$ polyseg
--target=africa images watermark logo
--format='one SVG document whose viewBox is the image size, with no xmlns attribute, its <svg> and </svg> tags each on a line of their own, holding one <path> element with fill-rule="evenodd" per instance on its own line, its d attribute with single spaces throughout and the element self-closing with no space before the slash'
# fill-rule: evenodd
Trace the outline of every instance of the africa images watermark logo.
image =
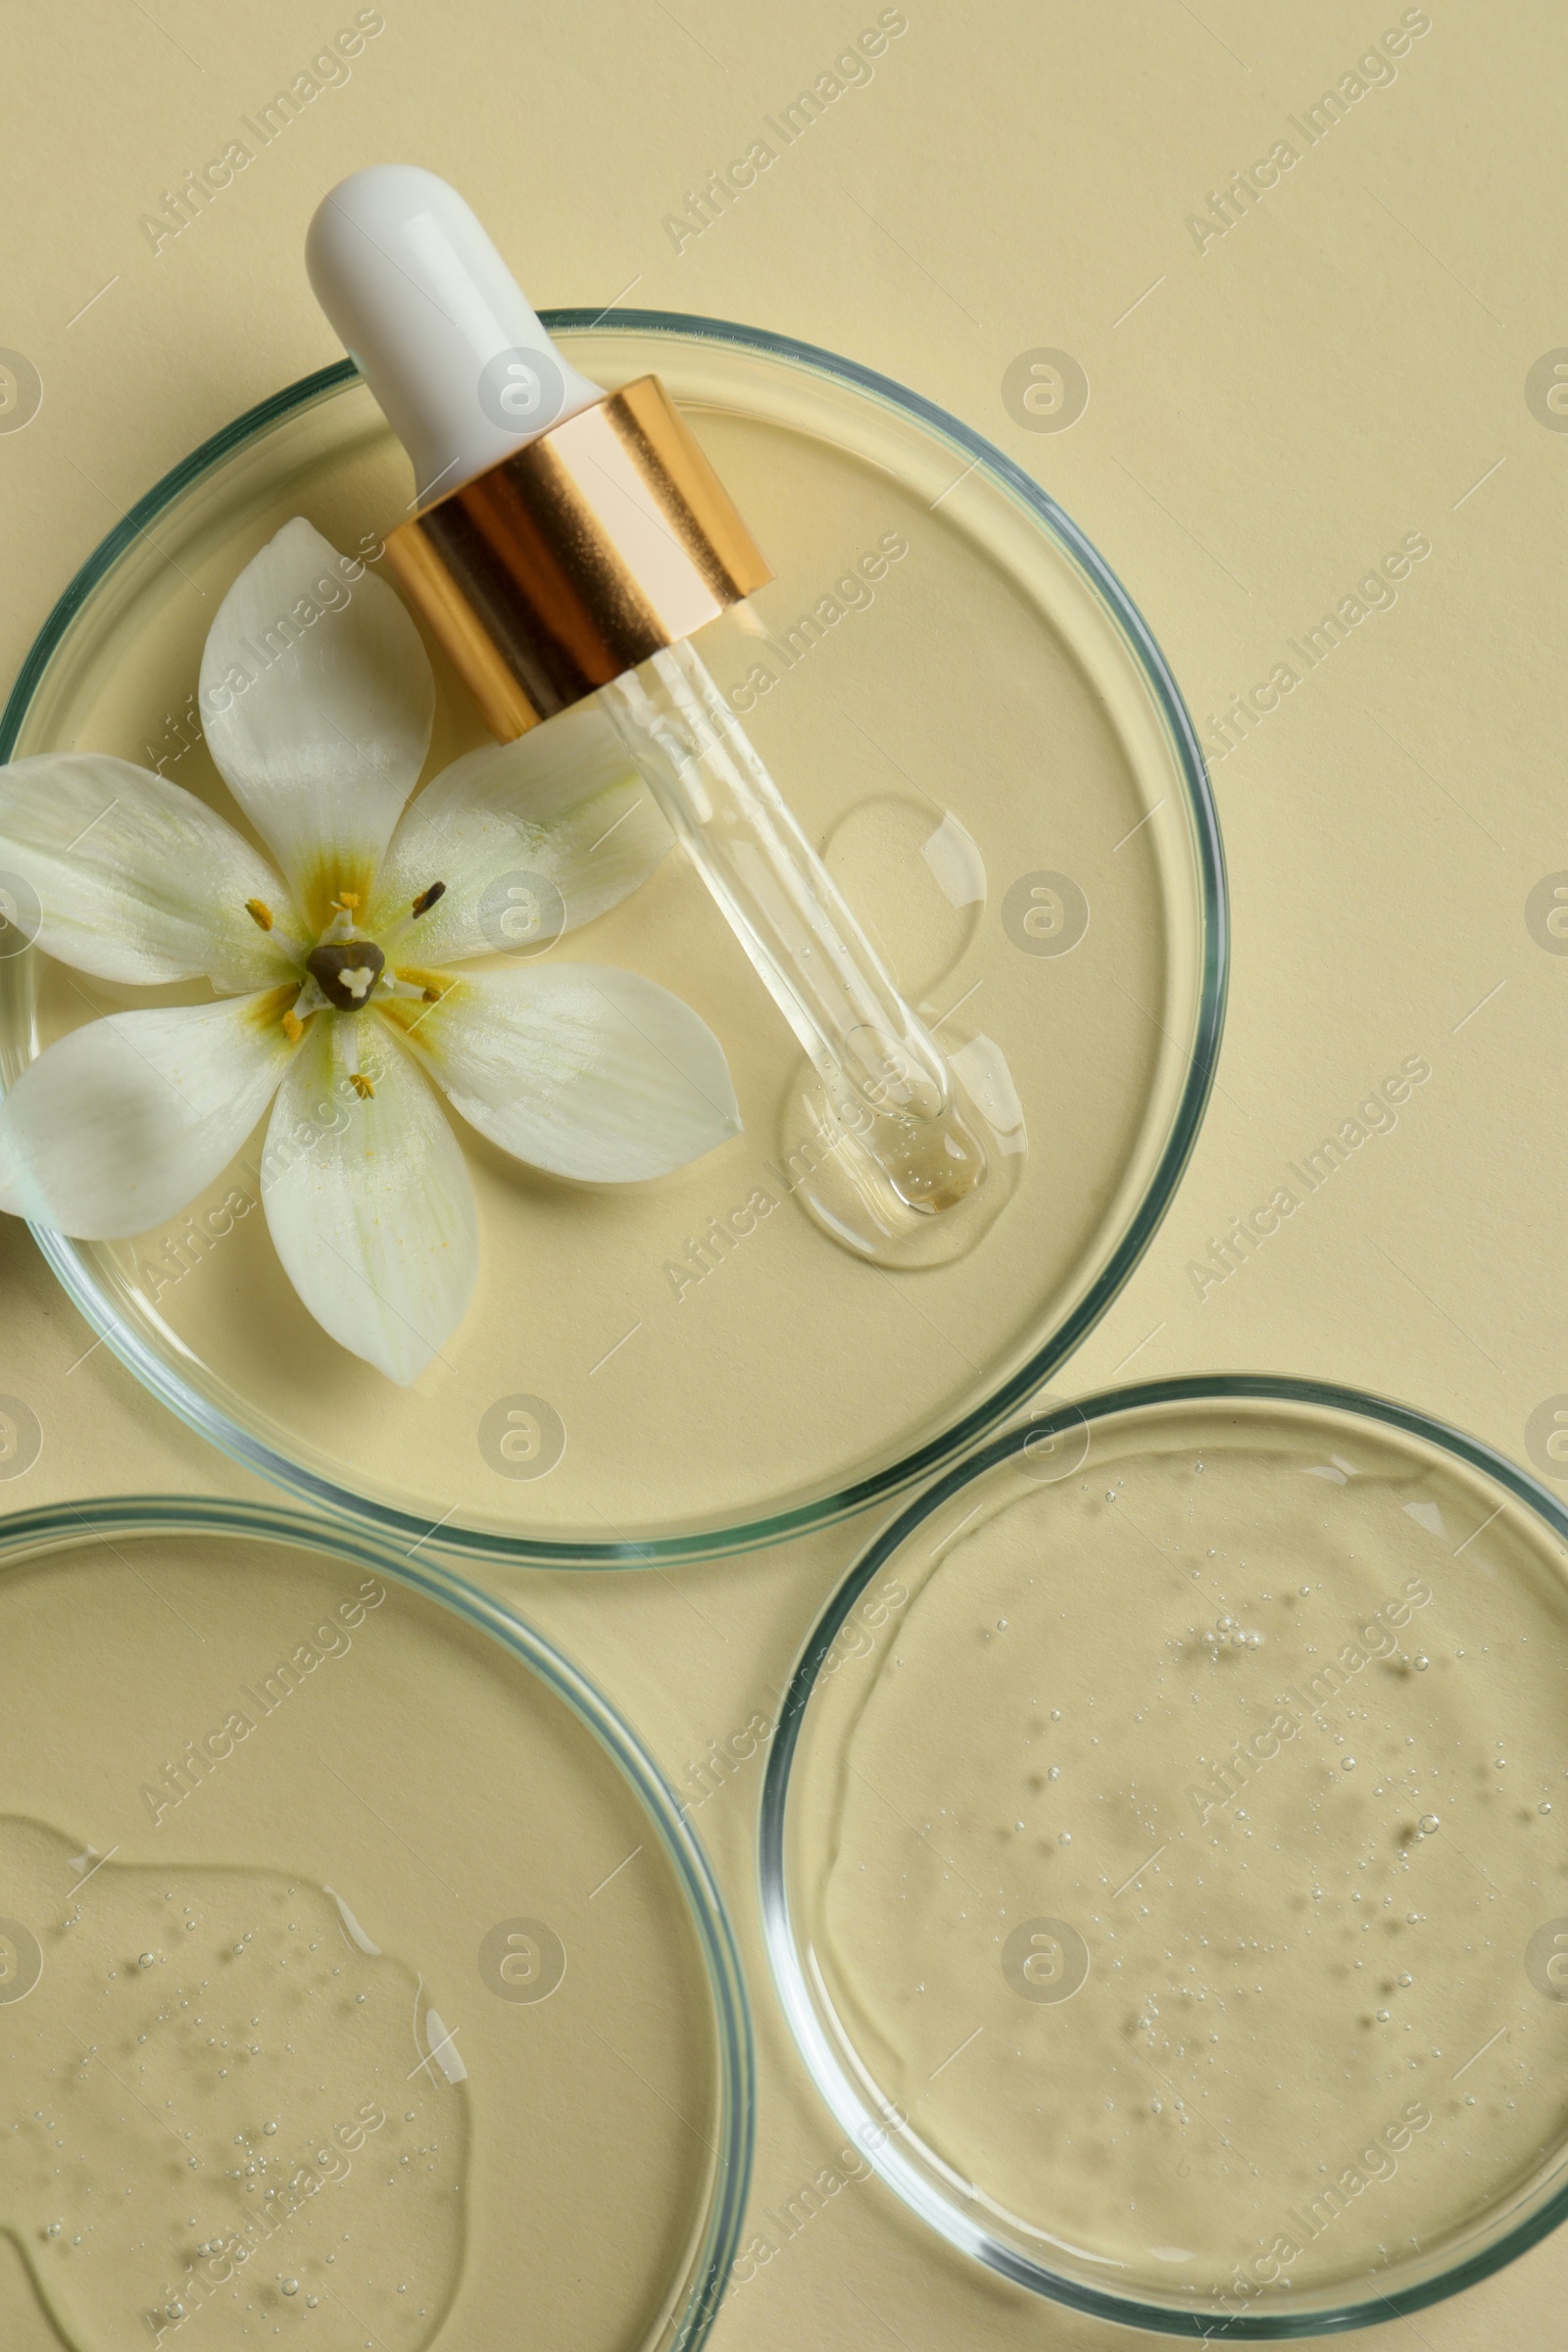
<svg viewBox="0 0 1568 2352">
<path fill-rule="evenodd" d="M 907 32 L 910 21 L 901 9 L 883 9 L 874 25 L 865 28 L 789 104 L 762 118 L 764 129 L 749 143 L 745 154 L 707 175 L 700 188 L 685 190 L 683 210 L 666 213 L 662 223 L 677 255 L 716 223 L 778 159 L 809 132 L 828 108 L 851 89 L 863 87 L 873 79 L 874 62 L 886 54 L 890 41 Z"/>
<path fill-rule="evenodd" d="M 1434 549 L 1426 532 L 1413 528 L 1347 592 L 1325 610 L 1318 620 L 1284 640 L 1285 651 L 1264 678 L 1244 693 L 1232 693 L 1221 714 L 1209 711 L 1203 732 L 1203 752 L 1210 766 L 1245 746 L 1264 719 L 1280 709 L 1285 698 L 1327 662 L 1374 612 L 1389 612 L 1398 601 L 1400 586 L 1411 579 L 1414 565 L 1425 562 Z"/>
<path fill-rule="evenodd" d="M 1261 1249 L 1372 1137 L 1390 1134 L 1399 1125 L 1399 1108 L 1413 1101 L 1414 1089 L 1430 1081 L 1433 1065 L 1419 1054 L 1404 1056 L 1396 1071 L 1372 1089 L 1337 1126 L 1298 1159 L 1288 1162 L 1268 1200 L 1243 1216 L 1233 1216 L 1224 1235 L 1210 1237 L 1204 1257 L 1190 1259 L 1185 1270 L 1200 1300 L 1246 1267 Z"/>
<path fill-rule="evenodd" d="M 346 1655 L 353 1645 L 350 1633 L 364 1625 L 368 1612 L 382 1606 L 388 1589 L 370 1576 L 361 1582 L 357 1593 L 338 1602 L 254 1684 L 239 1686 L 239 1703 L 199 1739 L 188 1740 L 178 1761 L 171 1761 L 140 1788 L 141 1800 L 154 1827 L 161 1826 L 165 1816 L 195 1794 L 257 1730 L 260 1725 L 278 1712 L 323 1663 Z"/>
<path fill-rule="evenodd" d="M 24 428 L 36 415 L 42 403 L 43 385 L 37 369 L 26 356 L 16 350 L 0 347 L 0 433 L 14 432 Z"/>
<path fill-rule="evenodd" d="M 1249 167 L 1231 171 L 1223 187 L 1206 192 L 1206 214 L 1189 213 L 1185 223 L 1200 255 L 1241 223 L 1303 158 L 1326 139 L 1372 91 L 1391 87 L 1399 75 L 1396 61 L 1407 57 L 1415 41 L 1432 30 L 1433 20 L 1422 8 L 1405 9 L 1397 25 L 1390 28 L 1311 103 L 1286 118 L 1290 132 L 1275 139 L 1267 154 Z"/>
<path fill-rule="evenodd" d="M 240 116 L 240 134 L 228 140 L 221 154 L 184 174 L 176 188 L 163 190 L 158 212 L 141 216 L 140 226 L 155 256 L 192 225 L 254 161 L 285 131 L 326 89 L 343 86 L 351 77 L 349 60 L 362 54 L 368 42 L 386 29 L 386 19 L 371 7 L 358 11 L 352 25 L 341 27 L 331 40 L 253 116 Z"/>
</svg>

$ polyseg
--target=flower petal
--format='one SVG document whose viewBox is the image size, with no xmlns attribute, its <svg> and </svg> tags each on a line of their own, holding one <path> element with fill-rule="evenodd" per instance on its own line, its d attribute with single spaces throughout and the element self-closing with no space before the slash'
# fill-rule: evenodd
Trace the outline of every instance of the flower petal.
<svg viewBox="0 0 1568 2352">
<path fill-rule="evenodd" d="M 418 923 L 414 939 L 421 964 L 443 965 L 474 956 L 540 947 L 611 908 L 643 881 L 672 846 L 673 836 L 604 712 L 584 702 L 509 744 L 487 746 L 455 761 L 423 789 L 399 825 L 377 884 L 370 929 L 389 927 L 435 880 L 445 884 L 445 895 Z"/>
<path fill-rule="evenodd" d="M 439 1004 L 407 1023 L 411 1041 L 462 1115 L 506 1151 L 545 1170 L 581 1181 L 620 1182 L 650 1179 L 685 1165 L 739 1131 L 742 1123 L 723 1050 L 706 1023 L 677 997 L 636 974 L 610 967 L 560 963 L 454 979 Z M 403 1025 L 401 1005 L 385 1016 Z"/>
<path fill-rule="evenodd" d="M 279 860 L 315 923 L 324 921 L 326 901 L 344 888 L 365 894 L 426 755 L 434 713 L 433 673 L 416 625 L 394 592 L 358 562 L 341 556 L 307 520 L 296 516 L 253 559 L 228 590 L 208 637 L 201 668 L 200 703 L 208 747 L 227 784 Z"/>
<path fill-rule="evenodd" d="M 462 1151 L 437 1102 L 404 1050 L 372 1019 L 360 1024 L 374 1098 L 361 1101 L 352 1085 L 348 1048 L 355 1030 L 343 1017 L 318 1016 L 279 1094 L 263 1161 L 263 1196 L 270 1229 L 282 1264 L 305 1305 L 334 1340 L 400 1384 L 412 1383 L 456 1328 L 466 1310 L 478 1272 L 478 1234 L 472 1192 Z"/>
<path fill-rule="evenodd" d="M 254 898 L 286 917 L 287 901 L 276 871 L 222 818 L 174 782 L 117 759 L 90 753 L 35 756 L 0 769 L 0 888 L 8 871 L 22 877 L 42 907 L 36 942 L 58 959 L 107 980 L 152 985 L 207 974 L 221 991 L 267 987 L 287 975 L 286 956 L 245 909 Z"/>
<path fill-rule="evenodd" d="M 24 1070 L 0 1102 L 0 1207 L 81 1239 L 122 1239 L 137 1235 L 174 1215 L 228 1164 L 260 1119 L 293 1053 L 280 1024 L 284 993 L 272 991 L 207 1004 L 129 1011 L 94 1021 L 57 1041 Z"/>
</svg>

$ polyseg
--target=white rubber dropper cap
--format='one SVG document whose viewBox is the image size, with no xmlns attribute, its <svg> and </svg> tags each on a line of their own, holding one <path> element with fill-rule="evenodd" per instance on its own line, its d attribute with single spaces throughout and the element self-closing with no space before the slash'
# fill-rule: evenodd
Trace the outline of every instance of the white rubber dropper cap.
<svg viewBox="0 0 1568 2352">
<path fill-rule="evenodd" d="M 446 181 L 416 167 L 387 164 L 354 173 L 326 195 L 311 221 L 306 244 L 307 270 L 319 303 L 410 456 L 420 504 L 455 489 L 544 430 L 603 398 L 603 390 L 572 368 L 551 339 L 471 209 Z"/>
</svg>

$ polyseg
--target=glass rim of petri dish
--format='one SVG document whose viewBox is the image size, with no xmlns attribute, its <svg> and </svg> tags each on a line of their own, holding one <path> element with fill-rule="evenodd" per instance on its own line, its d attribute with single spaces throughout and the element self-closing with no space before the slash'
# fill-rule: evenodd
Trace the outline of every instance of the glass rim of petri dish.
<svg viewBox="0 0 1568 2352">
<path fill-rule="evenodd" d="M 1092 1279 L 1033 1348 L 954 1417 L 867 1471 L 834 1475 L 824 1491 L 762 1508 L 725 1506 L 710 1520 L 671 1533 L 616 1532 L 612 1538 L 523 1533 L 471 1524 L 461 1511 L 440 1525 L 303 1459 L 203 1388 L 200 1363 L 177 1345 L 163 1347 L 118 1310 L 84 1245 L 35 1223 L 29 1227 L 48 1265 L 94 1334 L 153 1396 L 222 1453 L 321 1512 L 450 1556 L 500 1565 L 620 1571 L 726 1555 L 775 1544 L 847 1518 L 926 1480 L 1004 1422 L 1071 1356 L 1125 1285 L 1162 1222 L 1200 1133 L 1217 1064 L 1228 988 L 1230 921 L 1218 812 L 1196 729 L 1158 643 L 1120 580 L 1079 526 L 1024 468 L 969 424 L 873 368 L 798 339 L 703 316 L 627 308 L 597 312 L 573 307 L 541 314 L 553 335 L 642 334 L 676 347 L 722 347 L 783 364 L 879 405 L 953 451 L 962 469 L 987 479 L 1048 538 L 1102 607 L 1148 696 L 1178 774 L 1196 889 L 1196 970 L 1191 1037 L 1149 1172 Z M 270 432 L 362 382 L 346 359 L 315 371 L 257 404 L 202 443 L 137 501 L 79 567 L 35 637 L 0 714 L 0 763 L 12 758 L 57 653 L 116 565 L 180 498 Z M 39 951 L 28 948 L 10 967 L 29 976 Z"/>
<path fill-rule="evenodd" d="M 676 1882 L 702 1961 L 713 2018 L 716 2115 L 706 2211 L 693 2218 L 682 2276 L 669 2286 L 643 2352 L 697 2352 L 713 2328 L 741 2240 L 755 2146 L 756 2050 L 746 1981 L 731 1921 L 702 1842 L 654 1757 L 622 1714 L 571 1658 L 517 1612 L 437 1558 L 411 1558 L 368 1531 L 278 1505 L 212 1497 L 155 1494 L 102 1496 L 0 1515 L 0 1573 L 98 1541 L 165 1536 L 251 1540 L 328 1555 L 377 1575 L 454 1614 L 517 1659 L 592 1737 L 616 1768 L 653 1831 Z"/>
<path fill-rule="evenodd" d="M 1056 1476 L 1070 1476 L 1088 1457 L 1094 1426 L 1115 1416 L 1196 1406 L 1257 1405 L 1334 1413 L 1395 1432 L 1501 1489 L 1501 1502 L 1521 1502 L 1568 1548 L 1568 1506 L 1515 1462 L 1482 1441 L 1411 1406 L 1344 1385 L 1283 1375 L 1215 1374 L 1177 1377 L 1097 1393 L 1019 1420 L 933 1482 L 884 1523 L 830 1595 L 801 1649 L 782 1696 L 759 1806 L 759 1905 L 773 1986 L 805 2069 L 841 2129 L 864 2149 L 867 2162 L 912 2213 L 956 2250 L 1047 2300 L 1130 2328 L 1203 2340 L 1296 2340 L 1378 2325 L 1450 2298 L 1515 2261 L 1568 2220 L 1568 2137 L 1556 2149 L 1557 2186 L 1499 2197 L 1494 2231 L 1485 2235 L 1486 2216 L 1453 2252 L 1372 2273 L 1357 2295 L 1336 2281 L 1288 2301 L 1243 2308 L 1156 2301 L 1136 2290 L 1116 2292 L 1033 2259 L 978 2219 L 986 2199 L 956 2194 L 959 2174 L 924 2150 L 831 2010 L 824 1980 L 793 1897 L 790 1842 L 805 1722 L 851 1612 L 873 1580 L 931 1520 L 974 1483 L 1020 1454 L 1067 1441 L 1075 1456 Z"/>
</svg>

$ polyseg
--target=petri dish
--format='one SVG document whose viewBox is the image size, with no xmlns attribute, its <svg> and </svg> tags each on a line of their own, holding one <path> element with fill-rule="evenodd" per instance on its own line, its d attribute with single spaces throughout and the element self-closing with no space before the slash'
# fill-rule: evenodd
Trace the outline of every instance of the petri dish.
<svg viewBox="0 0 1568 2352">
<path fill-rule="evenodd" d="M 728 1051 L 746 1133 L 680 1175 L 652 1186 L 588 1190 L 536 1177 L 464 1130 L 484 1238 L 481 1285 L 465 1324 L 412 1390 L 397 1390 L 319 1333 L 280 1274 L 258 1206 L 261 1137 L 170 1229 L 112 1246 L 37 1237 L 72 1300 L 149 1389 L 224 1450 L 317 1505 L 448 1552 L 603 1568 L 745 1548 L 840 1516 L 939 1467 L 1049 1378 L 1122 1284 L 1163 1212 L 1198 1129 L 1217 1050 L 1227 962 L 1223 867 L 1214 809 L 1194 733 L 1162 658 L 1125 593 L 1068 517 L 1002 452 L 917 396 L 831 355 L 739 326 L 632 312 L 550 321 L 580 368 L 611 386 L 653 368 L 665 380 L 777 569 L 775 582 L 701 635 L 704 658 L 922 1013 L 973 1071 L 1004 1072 L 1029 1142 L 1018 1190 L 982 1243 L 955 1263 L 895 1277 L 845 1252 L 796 1200 L 799 1052 L 694 873 L 672 855 L 631 901 L 546 953 L 640 969 L 698 1007 Z M 82 746 L 153 765 L 234 815 L 193 715 L 200 649 L 220 594 L 258 548 L 295 513 L 368 561 L 409 507 L 408 464 L 347 363 L 264 402 L 159 483 L 88 562 L 39 637 L 0 723 L 0 759 Z M 43 1041 L 147 994 L 79 982 L 28 952 L 0 958 L 0 1078 L 9 1081 Z M 482 739 L 476 713 L 438 658 L 438 714 L 426 776 Z"/>
<path fill-rule="evenodd" d="M 729 1927 L 700 1846 L 638 1740 L 565 1656 L 453 1573 L 282 1510 L 156 1497 L 59 1506 L 0 1521 L 0 1705 L 8 1731 L 0 1839 L 0 2050 L 10 2094 L 0 2158 L 0 2340 L 108 2352 L 135 2340 L 402 2351 L 535 2337 L 619 2352 L 704 2341 L 735 2245 L 750 2162 L 752 2069 L 748 2016 Z"/>
<path fill-rule="evenodd" d="M 1450 2295 L 1521 2253 L 1568 2210 L 1568 1513 L 1533 1480 L 1484 1446 L 1397 1404 L 1303 1381 L 1179 1380 L 1099 1396 L 1011 1428 L 904 1509 L 860 1558 L 814 1628 L 790 1688 L 761 1800 L 761 1898 L 773 1976 L 806 2065 L 835 2115 L 908 2206 L 953 2245 L 1041 2295 L 1131 2326 L 1207 2339 L 1295 2337 L 1371 2325 Z"/>
</svg>

